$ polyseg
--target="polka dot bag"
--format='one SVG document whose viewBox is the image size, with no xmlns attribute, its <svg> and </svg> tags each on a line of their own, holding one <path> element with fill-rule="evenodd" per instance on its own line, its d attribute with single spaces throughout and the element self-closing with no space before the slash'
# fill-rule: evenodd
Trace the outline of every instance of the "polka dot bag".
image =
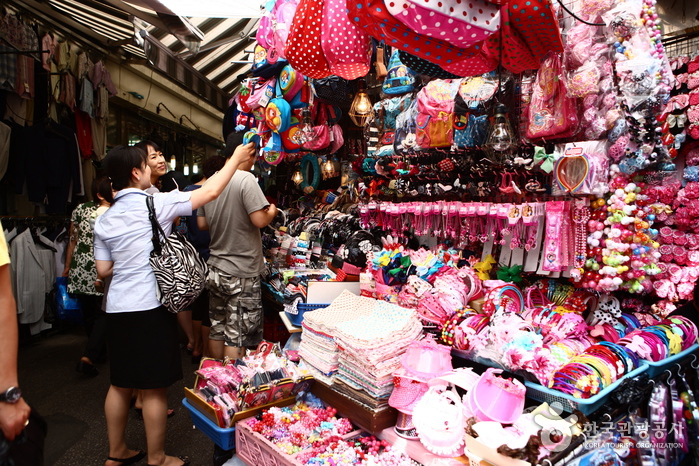
<svg viewBox="0 0 699 466">
<path fill-rule="evenodd" d="M 307 77 L 315 79 L 324 78 L 332 74 L 321 46 L 321 27 L 323 19 L 323 10 L 324 0 L 300 0 L 295 13 L 286 43 L 285 52 L 288 61 L 293 68 Z"/>
<path fill-rule="evenodd" d="M 350 80 L 365 76 L 370 70 L 372 50 L 369 35 L 350 20 L 347 15 L 347 0 L 324 0 L 323 18 L 321 36 L 322 49 L 332 73 L 343 78 Z"/>
<path fill-rule="evenodd" d="M 385 4 L 387 9 L 396 19 L 424 36 L 438 38 L 459 47 L 467 48 L 486 39 L 500 29 L 500 8 L 484 0 L 386 0 Z"/>
</svg>

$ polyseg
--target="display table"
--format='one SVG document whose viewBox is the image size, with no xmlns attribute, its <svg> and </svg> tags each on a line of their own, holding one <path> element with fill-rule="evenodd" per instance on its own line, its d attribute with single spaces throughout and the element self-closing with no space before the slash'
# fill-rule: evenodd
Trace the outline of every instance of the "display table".
<svg viewBox="0 0 699 466">
<path fill-rule="evenodd" d="M 293 325 L 289 319 L 288 314 L 287 316 L 286 312 L 283 311 L 278 313 L 282 322 L 286 328 L 286 330 L 290 333 L 298 333 L 302 332 L 302 327 Z"/>
</svg>

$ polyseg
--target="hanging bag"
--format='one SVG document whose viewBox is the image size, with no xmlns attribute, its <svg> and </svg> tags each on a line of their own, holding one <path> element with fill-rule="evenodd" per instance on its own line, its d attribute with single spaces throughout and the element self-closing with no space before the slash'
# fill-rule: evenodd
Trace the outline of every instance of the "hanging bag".
<svg viewBox="0 0 699 466">
<path fill-rule="evenodd" d="M 321 46 L 321 29 L 323 18 L 323 8 L 324 0 L 301 0 L 296 10 L 286 43 L 285 54 L 292 67 L 307 77 L 315 79 L 324 78 L 332 74 Z"/>
<path fill-rule="evenodd" d="M 368 73 L 371 63 L 372 50 L 370 39 L 367 33 L 361 30 L 354 22 L 350 21 L 347 15 L 347 0 L 324 0 L 324 6 L 321 39 L 322 49 L 329 65 L 330 70 L 333 74 L 349 80 L 363 77 Z"/>
<path fill-rule="evenodd" d="M 467 48 L 486 39 L 500 29 L 500 8 L 484 0 L 471 0 L 467 2 L 460 0 L 399 0 L 385 3 L 387 10 L 398 20 L 413 30 L 425 36 L 442 39 L 458 47 Z"/>
<path fill-rule="evenodd" d="M 415 80 L 415 73 L 409 68 L 401 62 L 399 51 L 395 50 L 392 54 L 389 63 L 388 73 L 383 83 L 382 89 L 385 94 L 392 95 L 404 94 L 413 91 Z"/>
<path fill-rule="evenodd" d="M 208 271 L 208 267 L 192 244 L 175 229 L 167 238 L 157 219 L 154 207 L 153 197 L 149 195 L 146 199 L 152 230 L 152 235 L 153 250 L 150 254 L 149 261 L 156 278 L 157 285 L 156 290 L 157 299 L 172 313 L 177 313 L 187 308 L 200 294 L 204 288 Z"/>
<path fill-rule="evenodd" d="M 569 137 L 575 134 L 578 128 L 578 119 L 575 99 L 569 97 L 564 80 L 564 74 L 559 54 L 549 54 L 538 73 L 533 88 L 533 92 L 529 108 L 529 122 L 526 134 L 527 139 L 537 140 L 545 138 L 554 139 Z"/>
</svg>

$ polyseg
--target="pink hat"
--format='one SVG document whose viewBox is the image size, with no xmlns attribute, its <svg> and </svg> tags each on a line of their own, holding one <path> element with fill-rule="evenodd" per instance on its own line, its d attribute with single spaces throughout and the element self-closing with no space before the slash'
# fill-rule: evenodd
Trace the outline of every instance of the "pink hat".
<svg viewBox="0 0 699 466">
<path fill-rule="evenodd" d="M 413 378 L 426 383 L 433 378 L 453 369 L 451 359 L 451 348 L 447 346 L 438 344 L 434 340 L 431 334 L 421 340 L 412 342 L 402 357 L 401 364 L 404 371 L 404 376 Z"/>
<path fill-rule="evenodd" d="M 480 421 L 494 421 L 503 424 L 511 424 L 522 415 L 525 401 L 526 389 L 522 383 L 515 379 L 506 379 L 498 375 L 502 373 L 502 369 L 488 368 L 478 381 L 468 393 L 466 399 L 467 407 Z"/>
</svg>

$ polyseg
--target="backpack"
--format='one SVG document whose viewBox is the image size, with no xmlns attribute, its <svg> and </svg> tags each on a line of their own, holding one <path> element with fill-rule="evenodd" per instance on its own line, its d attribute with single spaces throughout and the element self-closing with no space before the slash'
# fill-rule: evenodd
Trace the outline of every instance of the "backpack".
<svg viewBox="0 0 699 466">
<path fill-rule="evenodd" d="M 401 62 L 400 58 L 399 51 L 395 50 L 392 54 L 389 62 L 388 73 L 383 83 L 382 90 L 385 93 L 390 95 L 405 94 L 414 90 L 415 76 L 416 76 L 414 72 Z"/>
<path fill-rule="evenodd" d="M 424 36 L 442 39 L 458 47 L 466 48 L 486 39 L 500 29 L 500 8 L 484 0 L 469 0 L 468 2 L 460 0 L 399 0 L 386 2 L 386 8 L 396 19 L 415 31 L 419 31 Z"/>
<path fill-rule="evenodd" d="M 322 48 L 329 65 L 330 70 L 333 74 L 349 80 L 363 77 L 368 73 L 371 63 L 372 50 L 370 37 L 347 17 L 347 0 L 324 0 L 321 39 Z"/>
<path fill-rule="evenodd" d="M 285 48 L 289 33 L 298 4 L 298 0 L 278 0 L 275 6 L 273 30 L 273 46 L 281 59 L 286 59 L 285 52 Z"/>
<path fill-rule="evenodd" d="M 257 43 L 254 49 L 254 55 L 252 67 L 252 74 L 256 77 L 269 78 L 277 75 L 286 64 L 286 60 L 280 59 L 275 49 L 273 48 L 267 49 Z"/>
<path fill-rule="evenodd" d="M 404 155 L 420 149 L 416 142 L 416 120 L 418 112 L 417 105 L 417 100 L 411 95 L 412 100 L 411 104 L 396 117 L 396 127 L 394 135 L 394 141 L 393 146 L 395 154 Z"/>
<path fill-rule="evenodd" d="M 378 145 L 375 156 L 386 156 L 394 154 L 394 146 L 396 123 L 396 119 L 400 113 L 409 107 L 412 102 L 412 93 L 404 96 L 384 99 L 378 102 L 374 106 L 374 121 L 379 131 Z"/>
<path fill-rule="evenodd" d="M 416 118 L 416 143 L 423 148 L 427 148 L 451 146 L 453 141 L 453 124 L 454 96 L 457 90 L 456 83 L 449 80 L 433 80 L 417 93 L 417 100 L 418 114 Z"/>
<path fill-rule="evenodd" d="M 256 42 L 264 48 L 268 49 L 274 45 L 274 34 L 273 19 L 276 7 L 276 0 L 269 0 L 263 5 L 264 11 L 261 17 L 256 35 Z"/>
<path fill-rule="evenodd" d="M 321 46 L 322 15 L 324 0 L 300 0 L 295 12 L 285 48 L 285 56 L 294 69 L 302 73 L 307 77 L 315 79 L 324 78 L 332 74 Z"/>
</svg>

